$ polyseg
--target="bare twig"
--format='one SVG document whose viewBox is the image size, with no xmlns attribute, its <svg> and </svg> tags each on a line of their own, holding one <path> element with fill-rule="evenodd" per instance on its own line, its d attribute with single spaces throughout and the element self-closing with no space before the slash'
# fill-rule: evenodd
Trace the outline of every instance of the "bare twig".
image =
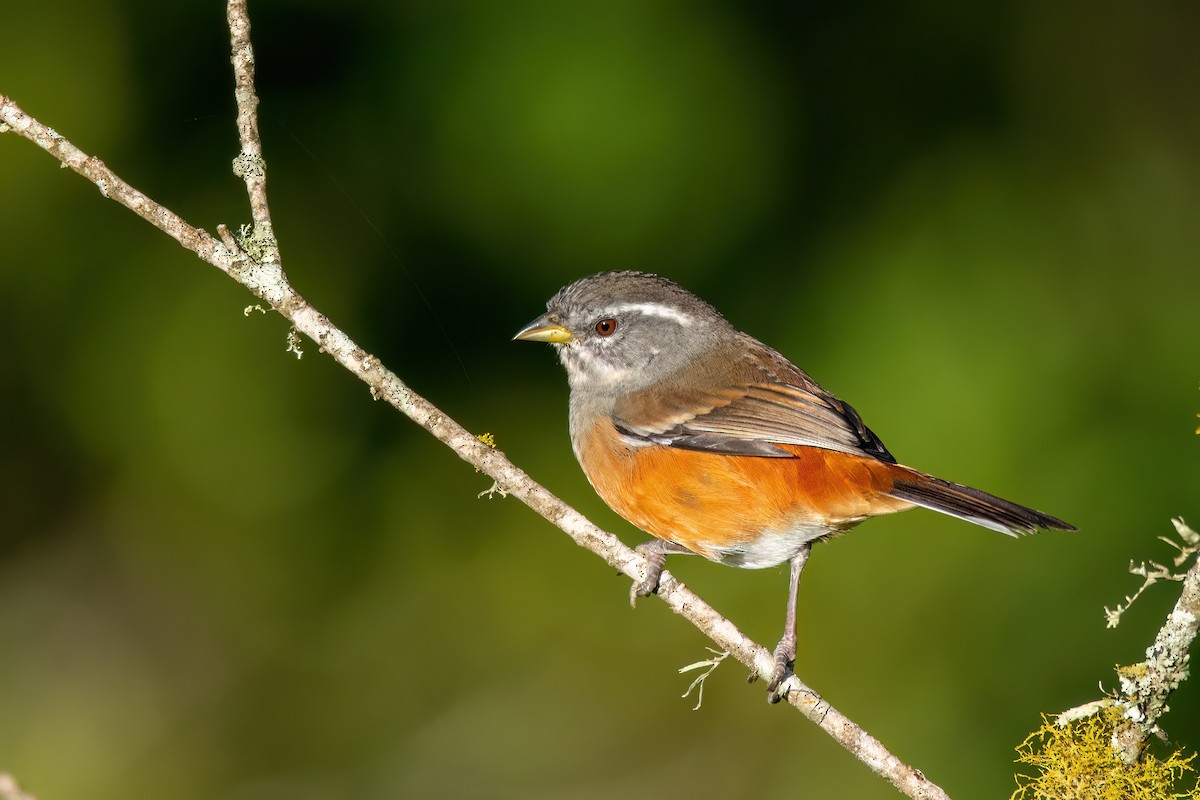
<svg viewBox="0 0 1200 800">
<path fill-rule="evenodd" d="M 116 201 L 147 221 L 210 264 L 229 273 L 234 263 L 234 256 L 206 232 L 190 225 L 177 215 L 152 200 L 122 180 L 99 159 L 82 152 L 55 131 L 27 115 L 7 97 L 0 95 L 0 132 L 4 132 L 5 128 L 33 142 L 58 160 L 65 167 L 71 169 L 95 184 L 103 197 Z"/>
<path fill-rule="evenodd" d="M 1105 607 L 1105 614 L 1109 628 L 1115 628 L 1119 624 L 1122 614 L 1151 586 L 1160 580 L 1181 581 L 1185 580 L 1185 575 L 1181 573 L 1173 573 L 1169 568 L 1155 562 L 1144 562 L 1139 565 L 1130 562 L 1129 573 L 1143 577 L 1143 584 L 1131 595 L 1125 596 L 1125 602 L 1112 609 Z M 1173 560 L 1174 567 L 1179 568 L 1192 556 L 1200 552 L 1200 535 L 1191 529 L 1182 518 L 1176 518 L 1171 521 L 1181 542 L 1165 536 L 1159 536 L 1159 540 L 1176 549 L 1178 553 Z"/>
<path fill-rule="evenodd" d="M 218 229 L 221 241 L 191 225 L 128 185 L 98 160 L 86 154 L 24 112 L 6 96 L 0 94 L 0 121 L 100 187 L 104 196 L 119 202 L 243 285 L 290 322 L 292 326 L 370 387 L 373 398 L 383 399 L 439 439 L 463 459 L 494 480 L 496 491 L 511 494 L 617 570 L 636 580 L 643 579 L 647 565 L 643 557 L 597 527 L 512 464 L 502 452 L 484 443 L 411 389 L 373 355 L 367 353 L 294 290 L 282 270 L 266 203 L 265 171 L 258 132 L 249 27 L 245 0 L 228 0 L 228 14 L 233 51 L 239 134 L 243 146 L 234 169 L 246 182 L 254 225 L 235 239 L 223 226 Z M 930 800 L 947 797 L 943 790 L 894 756 L 879 742 L 793 676 L 786 682 L 787 702 L 905 795 Z M 769 679 L 774 669 L 774 657 L 665 571 L 657 595 L 676 613 L 685 618 L 760 678 Z"/>
<path fill-rule="evenodd" d="M 1142 585 L 1131 595 L 1125 595 L 1125 601 L 1110 609 L 1106 606 L 1104 610 L 1108 628 L 1116 628 L 1119 624 L 1122 616 L 1143 593 L 1160 580 L 1182 580 L 1183 576 L 1174 574 L 1166 567 L 1156 562 L 1143 562 L 1139 565 L 1131 561 L 1128 570 L 1130 574 L 1141 576 L 1143 580 Z"/>
</svg>

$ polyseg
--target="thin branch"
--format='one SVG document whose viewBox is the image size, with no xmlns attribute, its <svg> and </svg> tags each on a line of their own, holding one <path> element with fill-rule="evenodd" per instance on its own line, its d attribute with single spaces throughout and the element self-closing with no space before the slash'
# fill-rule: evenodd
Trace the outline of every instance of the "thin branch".
<svg viewBox="0 0 1200 800">
<path fill-rule="evenodd" d="M 1124 612 L 1151 586 L 1160 580 L 1184 581 L 1187 577 L 1155 562 L 1143 562 L 1140 566 L 1130 562 L 1129 573 L 1143 577 L 1143 584 L 1131 595 L 1125 596 L 1125 602 L 1112 609 L 1105 607 L 1104 612 L 1110 629 L 1117 627 Z M 1164 535 L 1157 538 L 1176 550 L 1177 554 L 1173 559 L 1173 564 L 1176 570 L 1193 556 L 1200 552 L 1200 534 L 1192 530 L 1182 518 L 1175 518 L 1171 520 L 1180 542 Z"/>
<path fill-rule="evenodd" d="M 76 172 L 96 185 L 102 196 L 119 203 L 147 221 L 210 264 L 228 273 L 234 263 L 233 255 L 206 232 L 190 225 L 177 215 L 152 200 L 118 177 L 100 159 L 87 155 L 53 130 L 26 114 L 6 96 L 0 94 L 0 132 L 11 131 L 29 140 L 57 159 L 63 166 Z"/>
<path fill-rule="evenodd" d="M 370 387 L 372 397 L 384 400 L 439 439 L 464 460 L 493 479 L 497 490 L 511 494 L 564 532 L 574 541 L 635 581 L 643 579 L 647 565 L 642 556 L 587 520 L 509 461 L 502 452 L 487 445 L 410 388 L 297 293 L 288 282 L 280 265 L 266 205 L 265 178 L 256 115 L 257 98 L 253 87 L 253 62 L 245 0 L 229 0 L 228 9 L 242 150 L 235 168 L 246 181 L 255 227 L 235 240 L 223 227 L 218 230 L 222 241 L 191 225 L 128 185 L 99 160 L 87 155 L 24 112 L 6 96 L 0 94 L 0 125 L 31 141 L 100 187 L 103 195 L 117 201 L 238 281 L 288 320 L 292 326 Z M 945 792 L 895 756 L 879 742 L 792 675 L 786 684 L 787 702 L 905 795 L 926 800 L 947 799 Z M 660 599 L 763 680 L 769 679 L 775 666 L 772 653 L 750 639 L 683 584 L 664 571 L 658 593 Z"/>
<path fill-rule="evenodd" d="M 229 0 L 227 7 L 227 19 L 231 37 L 231 62 L 233 66 L 238 129 L 241 151 L 233 166 L 234 173 L 245 181 L 254 229 L 251 235 L 258 244 L 260 252 L 254 252 L 255 260 L 271 263 L 280 263 L 277 243 L 274 236 L 266 190 L 266 168 L 259 131 L 257 112 L 259 101 L 256 93 L 254 76 L 255 58 L 250 38 L 250 22 L 246 0 Z"/>
</svg>

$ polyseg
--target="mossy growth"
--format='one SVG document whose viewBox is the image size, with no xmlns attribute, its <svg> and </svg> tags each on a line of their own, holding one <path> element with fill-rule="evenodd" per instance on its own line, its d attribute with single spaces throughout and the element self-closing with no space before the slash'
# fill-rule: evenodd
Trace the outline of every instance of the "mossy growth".
<svg viewBox="0 0 1200 800">
<path fill-rule="evenodd" d="M 1197 757 L 1177 750 L 1163 761 L 1146 752 L 1136 764 L 1126 765 L 1115 754 L 1112 747 L 1113 736 L 1124 720 L 1120 709 L 1114 706 L 1061 727 L 1053 718 L 1044 716 L 1041 728 L 1029 735 L 1017 749 L 1017 762 L 1032 768 L 1031 774 L 1017 774 L 1017 788 L 1009 800 L 1200 800 L 1200 785 L 1191 762 Z"/>
</svg>

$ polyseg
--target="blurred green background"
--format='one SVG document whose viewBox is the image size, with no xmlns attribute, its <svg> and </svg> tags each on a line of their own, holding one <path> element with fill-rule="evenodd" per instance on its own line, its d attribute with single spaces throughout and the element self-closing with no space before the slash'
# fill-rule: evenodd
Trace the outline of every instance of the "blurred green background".
<svg viewBox="0 0 1200 800">
<path fill-rule="evenodd" d="M 1046 713 L 1094 699 L 1116 664 L 1139 661 L 1177 593 L 1158 585 L 1110 632 L 1101 612 L 1137 587 L 1128 560 L 1166 559 L 1170 516 L 1200 520 L 1198 309 L 1200 232 L 1200 6 L 1191 3 L 749 4 L 727 2 L 252 2 L 253 15 L 272 206 L 288 273 L 303 294 L 412 385 L 595 520 L 634 544 L 643 537 L 600 504 L 574 464 L 566 435 L 566 381 L 548 349 L 508 342 L 560 285 L 599 268 L 661 271 L 716 303 L 735 324 L 777 347 L 859 410 L 901 461 L 1061 515 L 1082 530 L 1015 541 L 923 511 L 875 521 L 816 551 L 801 588 L 799 673 L 811 686 L 956 797 L 1007 797 L 1015 747 Z M 242 314 L 250 296 L 16 136 L 0 136 L 0 276 L 4 438 L 0 459 L 0 762 L 41 798 L 606 798 L 611 796 L 889 798 L 894 792 L 796 714 L 769 706 L 735 663 L 717 670 L 696 713 L 677 668 L 707 656 L 703 637 L 652 600 L 628 609 L 627 582 L 512 499 L 475 499 L 490 484 L 307 344 L 302 361 L 287 353 L 279 317 Z M 243 189 L 228 167 L 237 150 L 223 3 L 66 0 L 5 7 L 0 90 L 153 197 L 204 228 L 249 221 Z M 786 568 L 749 573 L 684 558 L 672 569 L 760 642 L 775 642 L 783 619 Z M 1182 687 L 1164 726 L 1181 745 L 1200 746 L 1200 685 Z"/>
</svg>

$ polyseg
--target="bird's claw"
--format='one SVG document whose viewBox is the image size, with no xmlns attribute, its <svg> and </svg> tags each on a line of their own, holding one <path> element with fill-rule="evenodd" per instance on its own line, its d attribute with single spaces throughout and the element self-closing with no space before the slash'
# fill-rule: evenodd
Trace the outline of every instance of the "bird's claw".
<svg viewBox="0 0 1200 800">
<path fill-rule="evenodd" d="M 786 679 L 793 674 L 794 654 L 794 645 L 790 645 L 786 640 L 779 643 L 773 654 L 775 665 L 771 675 L 771 679 L 767 687 L 769 703 L 775 704 L 786 698 L 789 691 L 785 687 Z"/>
<path fill-rule="evenodd" d="M 648 596 L 657 592 L 665 561 L 665 554 L 651 543 L 637 546 L 635 550 L 644 557 L 647 563 L 646 573 L 642 579 L 633 581 L 630 591 L 630 604 L 635 607 L 638 598 Z"/>
</svg>

